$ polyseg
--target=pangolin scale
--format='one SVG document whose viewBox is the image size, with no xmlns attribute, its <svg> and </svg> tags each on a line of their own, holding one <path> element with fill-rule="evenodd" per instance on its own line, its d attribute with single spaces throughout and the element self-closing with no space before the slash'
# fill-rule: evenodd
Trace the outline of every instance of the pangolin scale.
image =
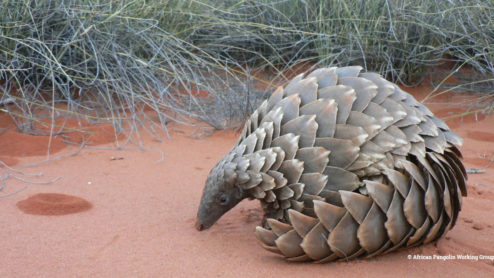
<svg viewBox="0 0 494 278">
<path fill-rule="evenodd" d="M 201 201 L 196 227 L 200 230 L 210 227 L 220 217 L 244 198 L 259 199 L 265 214 L 265 227 L 257 227 L 255 234 L 265 249 L 283 255 L 287 260 L 326 262 L 337 260 L 347 260 L 360 257 L 367 258 L 402 248 L 424 244 L 437 240 L 455 225 L 461 206 L 461 198 L 467 194 L 466 179 L 467 175 L 461 160 L 462 156 L 457 147 L 463 140 L 419 101 L 376 73 L 363 72 L 360 66 L 339 67 L 321 68 L 309 73 L 296 76 L 284 87 L 280 87 L 254 111 L 246 122 L 241 136 L 231 151 L 222 158 L 209 174 Z"/>
</svg>

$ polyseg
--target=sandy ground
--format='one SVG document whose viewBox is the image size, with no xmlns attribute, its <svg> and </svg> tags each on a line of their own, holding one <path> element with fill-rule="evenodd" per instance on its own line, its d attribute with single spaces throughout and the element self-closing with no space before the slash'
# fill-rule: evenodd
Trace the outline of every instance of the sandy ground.
<svg viewBox="0 0 494 278">
<path fill-rule="evenodd" d="M 85 149 L 77 154 L 32 167 L 22 166 L 45 160 L 49 137 L 20 134 L 5 116 L 0 116 L 0 160 L 27 174 L 43 173 L 42 177 L 22 177 L 37 181 L 46 181 L 59 177 L 57 181 L 50 184 L 29 184 L 12 178 L 7 180 L 0 194 L 0 277 L 307 277 L 403 277 L 493 277 L 494 261 L 486 259 L 408 259 L 409 255 L 439 256 L 478 255 L 494 256 L 494 165 L 485 169 L 485 173 L 469 175 L 469 196 L 465 198 L 459 220 L 453 230 L 436 243 L 400 251 L 371 259 L 326 264 L 290 263 L 262 249 L 252 232 L 261 221 L 262 213 L 257 202 L 244 201 L 222 218 L 211 229 L 201 232 L 194 229 L 195 215 L 207 174 L 216 161 L 231 148 L 238 135 L 233 131 L 219 131 L 208 137 L 194 139 L 195 128 L 170 124 L 171 138 L 159 142 L 143 134 L 144 151 L 130 146 L 124 150 L 107 150 Z M 451 127 L 464 137 L 465 143 L 462 148 L 467 168 L 483 169 L 494 157 L 494 115 L 471 115 L 447 121 Z M 34 215 L 25 208 L 28 197 L 39 193 L 57 193 L 80 197 L 91 203 L 90 209 L 77 213 L 62 215 Z M 430 106 L 442 118 L 465 110 L 458 105 L 465 97 L 446 96 L 435 100 Z M 44 202 L 58 202 L 60 206 L 54 208 L 51 214 L 79 206 L 72 198 L 64 199 L 58 195 L 43 198 L 38 195 L 32 209 L 41 208 Z M 64 144 L 58 137 L 51 141 L 51 158 L 75 152 L 79 147 Z M 90 141 L 100 146 L 112 146 L 112 137 L 96 129 Z M 412 89 L 419 100 L 428 89 Z M 4 177 L 13 171 L 0 166 L 0 175 Z M 4 195 L 23 190 L 10 196 Z"/>
</svg>

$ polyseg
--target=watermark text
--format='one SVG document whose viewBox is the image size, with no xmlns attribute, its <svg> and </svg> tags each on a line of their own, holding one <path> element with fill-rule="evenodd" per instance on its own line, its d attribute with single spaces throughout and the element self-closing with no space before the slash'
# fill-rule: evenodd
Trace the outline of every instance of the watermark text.
<svg viewBox="0 0 494 278">
<path fill-rule="evenodd" d="M 450 254 L 446 255 L 435 255 L 437 254 L 429 255 L 414 254 L 410 254 L 406 257 L 410 260 L 436 260 L 440 261 L 459 260 L 477 261 L 488 260 L 494 262 L 494 255 L 480 255 L 462 254 L 458 254 L 454 255 Z"/>
</svg>

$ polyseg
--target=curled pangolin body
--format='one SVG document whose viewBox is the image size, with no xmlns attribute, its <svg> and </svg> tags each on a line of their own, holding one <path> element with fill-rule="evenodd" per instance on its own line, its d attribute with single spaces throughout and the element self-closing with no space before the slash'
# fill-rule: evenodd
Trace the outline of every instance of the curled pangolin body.
<svg viewBox="0 0 494 278">
<path fill-rule="evenodd" d="M 210 175 L 223 180 L 230 175 L 232 185 L 241 190 L 244 197 L 259 199 L 267 217 L 267 228 L 257 227 L 256 236 L 267 250 L 281 254 L 289 260 L 325 262 L 363 257 L 367 258 L 403 247 L 415 246 L 437 240 L 455 225 L 461 205 L 461 195 L 466 196 L 466 172 L 460 160 L 461 154 L 455 145 L 461 145 L 462 139 L 413 97 L 377 74 L 361 72 L 361 66 L 338 68 L 323 68 L 296 77 L 284 88 L 279 88 L 248 118 L 241 136 L 232 151 L 221 160 Z"/>
</svg>

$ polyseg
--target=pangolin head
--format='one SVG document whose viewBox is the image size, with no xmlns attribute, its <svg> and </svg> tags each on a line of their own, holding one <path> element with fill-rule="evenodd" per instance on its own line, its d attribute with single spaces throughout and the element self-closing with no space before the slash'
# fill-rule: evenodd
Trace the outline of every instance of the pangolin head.
<svg viewBox="0 0 494 278">
<path fill-rule="evenodd" d="M 237 175 L 235 171 L 235 165 L 230 163 L 223 158 L 210 172 L 205 185 L 197 215 L 197 220 L 195 226 L 199 231 L 209 228 L 224 214 L 245 198 L 242 189 L 236 185 Z"/>
</svg>

